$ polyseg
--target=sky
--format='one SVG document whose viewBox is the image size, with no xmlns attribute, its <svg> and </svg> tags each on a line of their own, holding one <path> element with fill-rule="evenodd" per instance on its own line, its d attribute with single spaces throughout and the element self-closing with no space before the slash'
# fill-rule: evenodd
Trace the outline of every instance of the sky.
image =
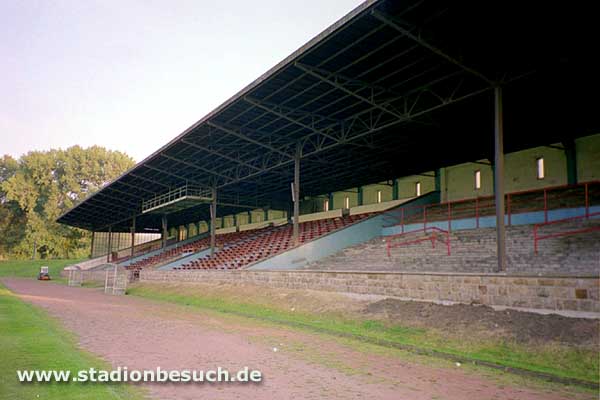
<svg viewBox="0 0 600 400">
<path fill-rule="evenodd" d="M 138 162 L 145 158 L 361 3 L 361 0 L 314 0 L 292 1 L 256 0 L 252 1 L 162 0 L 107 0 L 101 1 L 1 0 L 0 8 L 0 155 L 7 154 L 17 157 L 31 150 L 97 145 L 126 152 Z"/>
</svg>

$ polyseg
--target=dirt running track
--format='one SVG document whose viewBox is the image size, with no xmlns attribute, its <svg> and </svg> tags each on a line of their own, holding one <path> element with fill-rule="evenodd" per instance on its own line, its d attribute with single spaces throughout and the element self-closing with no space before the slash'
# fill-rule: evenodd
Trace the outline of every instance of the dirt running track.
<svg viewBox="0 0 600 400">
<path fill-rule="evenodd" d="M 575 394 L 542 388 L 538 389 L 512 387 L 457 367 L 430 366 L 382 354 L 368 354 L 338 343 L 332 338 L 251 322 L 231 323 L 237 319 L 128 296 L 109 296 L 96 289 L 73 288 L 55 284 L 22 279 L 6 279 L 2 282 L 24 300 L 45 309 L 78 336 L 81 347 L 99 356 L 114 366 L 126 366 L 130 369 L 208 369 L 220 366 L 232 370 L 247 366 L 263 371 L 264 381 L 259 384 L 146 384 L 150 394 L 159 399 L 392 399 L 418 400 L 423 399 L 554 399 L 573 398 Z M 586 394 L 578 393 L 574 397 L 587 398 Z"/>
</svg>

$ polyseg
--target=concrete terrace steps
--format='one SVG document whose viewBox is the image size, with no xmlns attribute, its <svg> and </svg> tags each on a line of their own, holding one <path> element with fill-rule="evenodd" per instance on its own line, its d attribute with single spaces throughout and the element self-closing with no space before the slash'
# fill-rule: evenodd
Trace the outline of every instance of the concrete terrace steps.
<svg viewBox="0 0 600 400">
<path fill-rule="evenodd" d="M 391 248 L 391 257 L 387 257 L 385 238 L 380 237 L 363 244 L 351 247 L 329 257 L 308 265 L 307 269 L 338 270 L 377 270 L 388 271 L 493 272 L 497 269 L 495 228 L 480 228 L 482 229 L 463 230 L 451 232 L 451 255 L 447 257 L 445 244 L 437 242 L 434 250 L 429 241 L 414 245 Z M 560 274 L 598 274 L 600 270 L 600 231 L 577 235 L 548 239 L 539 242 L 539 255 L 534 254 L 532 224 L 507 228 L 507 273 Z M 583 220 L 546 226 L 540 229 L 540 234 L 556 233 L 593 226 L 600 226 L 600 219 L 587 221 Z M 421 231 L 408 234 L 397 240 L 402 241 L 413 240 L 424 235 Z"/>
</svg>

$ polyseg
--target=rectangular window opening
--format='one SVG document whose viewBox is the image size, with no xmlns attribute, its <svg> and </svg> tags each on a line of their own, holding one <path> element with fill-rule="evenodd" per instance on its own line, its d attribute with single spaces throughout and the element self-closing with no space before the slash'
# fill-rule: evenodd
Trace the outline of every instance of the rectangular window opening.
<svg viewBox="0 0 600 400">
<path fill-rule="evenodd" d="M 347 195 L 344 200 L 345 208 L 347 209 L 351 208 L 348 206 L 350 205 L 349 201 L 349 197 Z"/>
<path fill-rule="evenodd" d="M 476 170 L 474 174 L 474 178 L 475 182 L 474 181 L 475 186 L 474 186 L 476 190 L 482 189 L 481 188 L 481 172 L 480 170 Z"/>
<path fill-rule="evenodd" d="M 377 203 L 381 203 L 382 201 L 382 192 L 383 191 L 379 190 L 377 192 Z"/>
<path fill-rule="evenodd" d="M 329 211 L 329 200 L 325 200 L 324 203 L 324 211 L 327 211 L 325 212 Z"/>
<path fill-rule="evenodd" d="M 421 182 L 416 182 L 415 187 L 415 193 L 417 197 L 420 196 L 421 196 Z"/>
<path fill-rule="evenodd" d="M 537 179 L 541 179 L 540 180 L 545 178 L 545 172 L 544 161 L 543 157 L 541 157 L 536 159 L 537 173 Z"/>
</svg>

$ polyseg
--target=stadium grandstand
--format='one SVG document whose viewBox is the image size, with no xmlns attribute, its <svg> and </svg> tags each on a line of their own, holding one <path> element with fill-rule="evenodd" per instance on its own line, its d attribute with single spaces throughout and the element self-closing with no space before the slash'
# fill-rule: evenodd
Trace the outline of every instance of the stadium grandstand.
<svg viewBox="0 0 600 400">
<path fill-rule="evenodd" d="M 584 4 L 565 7 L 550 3 L 508 2 L 501 3 L 368 0 L 151 155 L 64 214 L 57 221 L 93 232 L 92 257 L 122 265 L 141 276 L 148 270 L 185 274 L 200 270 L 347 270 L 541 274 L 551 276 L 598 275 L 600 262 L 600 122 L 592 96 L 599 90 L 598 63 L 590 53 L 594 45 L 590 10 Z"/>
</svg>

